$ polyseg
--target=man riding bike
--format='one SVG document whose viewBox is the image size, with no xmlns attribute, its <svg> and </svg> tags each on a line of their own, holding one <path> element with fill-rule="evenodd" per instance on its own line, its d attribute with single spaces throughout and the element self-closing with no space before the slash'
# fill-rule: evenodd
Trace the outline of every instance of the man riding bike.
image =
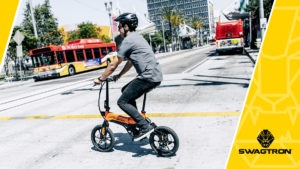
<svg viewBox="0 0 300 169">
<path fill-rule="evenodd" d="M 119 74 L 114 76 L 116 80 L 123 76 L 133 65 L 137 73 L 137 77 L 131 81 L 122 88 L 122 94 L 118 100 L 118 106 L 127 114 L 134 119 L 140 129 L 140 134 L 134 138 L 134 142 L 140 140 L 148 136 L 148 135 L 155 130 L 153 128 L 138 111 L 135 100 L 141 96 L 145 93 L 158 86 L 161 82 L 163 78 L 160 66 L 156 59 L 151 47 L 145 39 L 140 34 L 135 31 L 138 25 L 138 19 L 136 14 L 130 13 L 123 13 L 114 20 L 120 23 L 119 24 L 118 27 L 120 34 L 124 39 L 120 47 L 119 47 L 117 56 L 108 66 L 102 75 L 98 78 L 94 80 L 94 84 L 100 84 L 110 75 L 115 71 L 119 64 L 123 61 L 127 61 L 127 62 Z"/>
</svg>

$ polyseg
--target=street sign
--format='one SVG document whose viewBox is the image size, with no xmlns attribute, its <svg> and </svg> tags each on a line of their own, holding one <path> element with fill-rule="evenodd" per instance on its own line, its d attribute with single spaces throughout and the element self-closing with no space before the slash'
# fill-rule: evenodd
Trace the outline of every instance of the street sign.
<svg viewBox="0 0 300 169">
<path fill-rule="evenodd" d="M 19 45 L 21 44 L 24 39 L 24 37 L 23 33 L 22 33 L 18 30 L 17 30 L 13 38 L 15 42 Z"/>
<path fill-rule="evenodd" d="M 23 54 L 22 49 L 22 45 L 17 45 L 17 49 L 16 47 L 17 51 L 17 57 L 22 57 Z"/>
<path fill-rule="evenodd" d="M 260 18 L 260 28 L 266 29 L 267 25 L 267 19 L 265 18 Z"/>
</svg>

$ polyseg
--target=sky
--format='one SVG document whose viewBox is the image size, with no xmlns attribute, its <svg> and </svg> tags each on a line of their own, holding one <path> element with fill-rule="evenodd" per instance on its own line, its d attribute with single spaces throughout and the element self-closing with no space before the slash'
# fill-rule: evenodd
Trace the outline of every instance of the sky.
<svg viewBox="0 0 300 169">
<path fill-rule="evenodd" d="M 54 13 L 54 17 L 58 19 L 58 26 L 71 25 L 75 25 L 84 22 L 89 21 L 94 24 L 101 25 L 109 25 L 109 19 L 108 14 L 105 8 L 104 2 L 108 2 L 108 0 L 50 0 L 51 11 Z M 145 15 L 147 12 L 147 0 L 112 0 L 113 8 L 117 7 L 120 8 L 121 12 L 132 12 L 136 13 L 139 19 L 141 25 L 147 25 L 147 21 Z M 211 0 L 214 5 L 214 9 L 221 11 L 225 9 L 232 4 L 234 0 Z M 15 20 L 15 25 L 20 25 L 23 19 L 23 13 L 25 9 L 25 2 L 28 0 L 21 0 Z M 42 4 L 45 0 L 31 0 L 33 6 L 37 6 L 38 4 Z M 225 19 L 223 16 L 221 20 Z"/>
</svg>

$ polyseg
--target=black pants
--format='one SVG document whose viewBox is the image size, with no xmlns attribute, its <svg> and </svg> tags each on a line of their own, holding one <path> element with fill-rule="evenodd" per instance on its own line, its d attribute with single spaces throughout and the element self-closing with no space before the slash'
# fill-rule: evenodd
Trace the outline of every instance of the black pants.
<svg viewBox="0 0 300 169">
<path fill-rule="evenodd" d="M 130 82 L 122 88 L 122 94 L 118 100 L 118 106 L 126 113 L 135 120 L 135 121 L 139 127 L 146 125 L 148 123 L 140 114 L 140 113 L 137 108 L 135 99 L 136 100 L 137 99 L 145 93 L 156 87 L 161 83 L 159 82 L 152 82 L 141 79 L 136 78 Z"/>
</svg>

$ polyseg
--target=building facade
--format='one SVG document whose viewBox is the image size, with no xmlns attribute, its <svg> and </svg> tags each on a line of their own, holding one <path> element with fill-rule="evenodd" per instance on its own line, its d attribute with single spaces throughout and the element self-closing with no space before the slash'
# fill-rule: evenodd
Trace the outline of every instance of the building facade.
<svg viewBox="0 0 300 169">
<path fill-rule="evenodd" d="M 158 30 L 162 30 L 162 25 L 164 25 L 165 30 L 169 30 L 168 23 L 162 19 L 162 13 L 161 9 L 166 6 L 170 6 L 175 8 L 182 12 L 186 20 L 188 20 L 194 16 L 199 16 L 202 20 L 204 24 L 203 27 L 202 31 L 209 36 L 211 36 L 215 30 L 214 31 L 211 23 L 214 23 L 213 18 L 211 15 L 213 7 L 212 8 L 213 4 L 208 0 L 147 0 L 147 3 L 149 18 L 152 22 L 154 22 Z"/>
</svg>

